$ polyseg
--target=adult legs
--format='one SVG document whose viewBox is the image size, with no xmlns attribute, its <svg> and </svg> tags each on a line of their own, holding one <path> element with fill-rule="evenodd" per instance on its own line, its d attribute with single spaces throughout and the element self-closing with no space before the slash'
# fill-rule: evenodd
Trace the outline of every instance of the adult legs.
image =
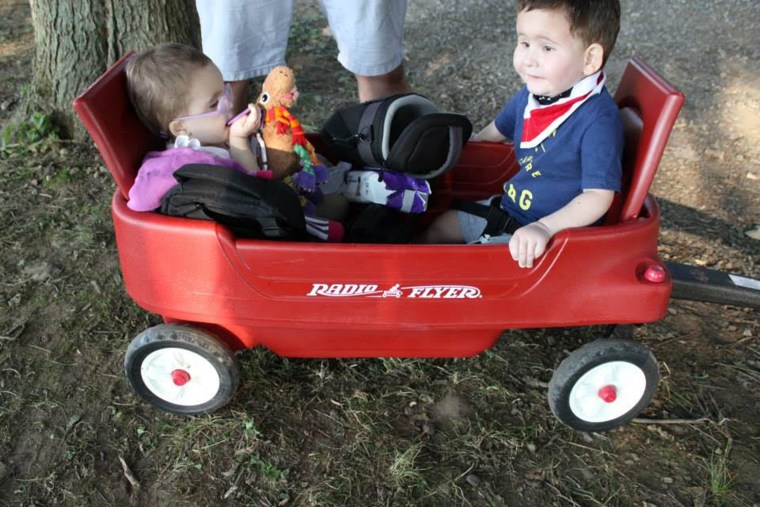
<svg viewBox="0 0 760 507">
<path fill-rule="evenodd" d="M 250 78 L 266 75 L 275 66 L 284 64 L 288 38 L 293 15 L 294 0 L 195 0 L 200 20 L 203 50 L 221 70 L 224 80 L 231 83 L 235 112 L 242 110 L 249 101 Z M 403 68 L 403 37 L 407 0 L 380 1 L 376 0 L 320 0 L 339 48 L 338 61 L 356 76 L 359 100 L 364 101 L 411 90 Z"/>
<path fill-rule="evenodd" d="M 395 69 L 388 73 L 376 76 L 368 76 L 355 74 L 357 81 L 359 101 L 363 102 L 390 95 L 411 92 L 411 87 L 408 82 L 404 70 L 402 63 Z"/>
<path fill-rule="evenodd" d="M 203 50 L 220 69 L 224 80 L 231 83 L 235 113 L 245 108 L 250 100 L 249 88 L 251 78 L 267 75 L 275 66 L 284 64 L 289 32 L 293 16 L 294 0 L 195 0 L 200 21 Z"/>
<path fill-rule="evenodd" d="M 374 0 L 320 0 L 339 49 L 338 61 L 356 76 L 359 100 L 363 102 L 388 95 L 411 91 L 403 66 L 403 42 L 404 24 L 407 6 L 407 0 L 380 1 Z"/>
</svg>

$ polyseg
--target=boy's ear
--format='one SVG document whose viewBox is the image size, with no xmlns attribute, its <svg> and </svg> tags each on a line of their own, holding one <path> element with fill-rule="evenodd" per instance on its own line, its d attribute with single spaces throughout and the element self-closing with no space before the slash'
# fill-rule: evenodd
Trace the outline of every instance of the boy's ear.
<svg viewBox="0 0 760 507">
<path fill-rule="evenodd" d="M 188 133 L 182 120 L 172 120 L 169 125 L 169 130 L 170 134 L 174 137 L 181 135 L 187 135 Z"/>
<path fill-rule="evenodd" d="M 594 74 L 602 68 L 604 53 L 603 47 L 598 43 L 593 43 L 585 50 L 584 63 L 584 74 L 588 76 Z"/>
</svg>

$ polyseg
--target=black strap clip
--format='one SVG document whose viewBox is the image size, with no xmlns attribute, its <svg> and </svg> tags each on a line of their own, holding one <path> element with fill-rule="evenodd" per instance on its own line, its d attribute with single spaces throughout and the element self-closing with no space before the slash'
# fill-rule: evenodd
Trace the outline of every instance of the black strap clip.
<svg viewBox="0 0 760 507">
<path fill-rule="evenodd" d="M 456 199 L 452 202 L 452 207 L 461 211 L 478 216 L 485 219 L 487 223 L 482 235 L 497 236 L 504 234 L 512 234 L 523 225 L 509 215 L 500 205 L 501 196 L 496 196 L 491 199 L 489 206 L 475 202 Z"/>
</svg>

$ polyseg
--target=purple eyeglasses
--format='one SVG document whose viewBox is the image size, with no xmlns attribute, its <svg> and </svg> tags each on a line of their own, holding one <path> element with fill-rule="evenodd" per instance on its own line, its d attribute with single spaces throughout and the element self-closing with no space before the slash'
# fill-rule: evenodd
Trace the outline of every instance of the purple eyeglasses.
<svg viewBox="0 0 760 507">
<path fill-rule="evenodd" d="M 223 91 L 218 100 L 216 110 L 203 113 L 183 116 L 175 118 L 175 120 L 192 120 L 216 117 L 221 116 L 229 118 L 232 112 L 232 93 L 230 84 L 225 82 Z"/>
</svg>

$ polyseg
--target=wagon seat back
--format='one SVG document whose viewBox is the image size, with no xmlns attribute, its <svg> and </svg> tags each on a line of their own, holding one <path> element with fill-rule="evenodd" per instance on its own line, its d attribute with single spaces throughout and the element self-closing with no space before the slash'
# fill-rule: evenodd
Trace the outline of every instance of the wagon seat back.
<svg viewBox="0 0 760 507">
<path fill-rule="evenodd" d="M 615 99 L 620 109 L 625 131 L 625 146 L 623 156 L 623 178 L 621 192 L 615 199 L 606 218 L 606 224 L 626 223 L 635 220 L 640 214 L 672 129 L 684 101 L 684 95 L 660 76 L 644 62 L 634 57 L 629 60 L 615 94 Z"/>
<path fill-rule="evenodd" d="M 127 199 L 129 190 L 133 184 L 139 167 L 145 154 L 149 151 L 161 149 L 163 144 L 161 139 L 149 131 L 141 122 L 137 116 L 128 97 L 125 68 L 128 60 L 132 53 L 128 53 L 110 67 L 86 90 L 74 100 L 73 107 L 87 129 L 114 179 L 123 198 Z"/>
</svg>

